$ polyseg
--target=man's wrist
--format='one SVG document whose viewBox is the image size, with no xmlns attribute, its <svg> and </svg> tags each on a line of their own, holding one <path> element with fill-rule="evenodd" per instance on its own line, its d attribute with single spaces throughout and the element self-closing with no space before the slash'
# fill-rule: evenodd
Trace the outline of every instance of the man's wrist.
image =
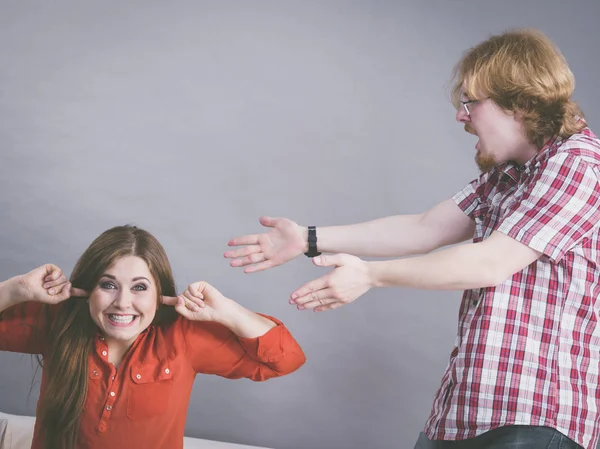
<svg viewBox="0 0 600 449">
<path fill-rule="evenodd" d="M 308 227 L 304 227 L 304 225 L 301 229 L 303 245 L 302 250 L 302 254 L 306 253 L 309 249 L 308 238 Z"/>
<path fill-rule="evenodd" d="M 320 255 L 322 253 L 318 249 L 318 245 L 317 230 L 316 226 L 308 226 L 307 239 L 307 244 L 308 248 L 306 252 L 304 253 L 307 257 L 312 258 Z"/>
<path fill-rule="evenodd" d="M 371 287 L 384 287 L 386 286 L 382 279 L 382 275 L 381 277 L 384 261 L 365 261 L 366 268 L 369 281 Z"/>
</svg>

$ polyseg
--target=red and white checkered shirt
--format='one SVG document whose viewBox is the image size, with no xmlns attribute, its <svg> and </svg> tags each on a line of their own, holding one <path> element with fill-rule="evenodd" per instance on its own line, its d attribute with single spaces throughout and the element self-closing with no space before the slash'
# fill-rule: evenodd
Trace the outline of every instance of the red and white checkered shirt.
<svg viewBox="0 0 600 449">
<path fill-rule="evenodd" d="M 476 179 L 453 197 L 458 206 L 477 224 L 473 242 L 481 242 L 497 230 L 544 254 L 538 260 L 495 287 L 467 290 L 462 297 L 457 338 L 425 428 L 429 439 L 446 440 L 463 440 L 505 425 L 532 425 L 553 427 L 585 448 L 596 448 L 600 430 L 600 303 L 597 299 L 600 295 L 600 140 L 587 128 L 567 139 L 554 138 L 526 165 L 503 164 Z"/>
</svg>

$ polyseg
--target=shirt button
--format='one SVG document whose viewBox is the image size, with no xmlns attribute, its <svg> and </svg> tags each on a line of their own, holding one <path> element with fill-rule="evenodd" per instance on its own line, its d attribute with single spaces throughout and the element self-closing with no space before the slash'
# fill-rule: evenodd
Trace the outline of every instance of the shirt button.
<svg viewBox="0 0 600 449">
<path fill-rule="evenodd" d="M 473 306 L 477 306 L 478 302 L 477 300 L 472 300 L 472 304 Z"/>
<path fill-rule="evenodd" d="M 93 374 L 94 376 L 98 376 L 98 371 L 97 370 L 93 370 Z"/>
<path fill-rule="evenodd" d="M 107 356 L 107 351 L 102 351 L 102 355 L 105 356 Z"/>
<path fill-rule="evenodd" d="M 139 374 L 137 374 L 136 377 L 136 379 L 140 380 L 142 376 Z"/>
<path fill-rule="evenodd" d="M 106 339 L 102 336 L 100 336 L 99 339 L 100 341 L 104 341 Z"/>
<path fill-rule="evenodd" d="M 167 368 L 164 370 L 166 374 L 169 374 L 170 372 L 169 368 Z"/>
<path fill-rule="evenodd" d="M 110 392 L 110 396 L 113 397 L 116 395 L 115 392 Z"/>
<path fill-rule="evenodd" d="M 112 380 L 114 381 L 115 380 L 115 376 L 112 376 L 111 379 Z"/>
<path fill-rule="evenodd" d="M 107 407 L 106 405 L 106 410 L 109 411 L 113 408 L 109 405 Z"/>
</svg>

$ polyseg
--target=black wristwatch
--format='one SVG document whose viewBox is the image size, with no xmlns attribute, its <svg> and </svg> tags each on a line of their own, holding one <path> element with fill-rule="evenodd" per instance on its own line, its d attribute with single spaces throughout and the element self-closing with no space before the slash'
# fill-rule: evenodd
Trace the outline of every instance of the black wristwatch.
<svg viewBox="0 0 600 449">
<path fill-rule="evenodd" d="M 317 250 L 317 245 L 316 226 L 308 226 L 308 244 L 309 250 L 303 254 L 310 258 L 318 256 L 322 253 Z"/>
</svg>

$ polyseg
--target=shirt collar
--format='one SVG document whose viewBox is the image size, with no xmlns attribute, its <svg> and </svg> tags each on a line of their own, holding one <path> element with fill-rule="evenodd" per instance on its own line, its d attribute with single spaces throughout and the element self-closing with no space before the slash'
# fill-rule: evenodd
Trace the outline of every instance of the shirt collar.
<svg viewBox="0 0 600 449">
<path fill-rule="evenodd" d="M 509 176 L 513 181 L 518 182 L 522 174 L 523 173 L 527 173 L 531 171 L 532 167 L 542 160 L 548 157 L 552 151 L 558 147 L 562 142 L 562 138 L 559 136 L 555 136 L 547 141 L 541 149 L 530 159 L 524 164 L 519 164 L 513 161 L 504 162 L 498 165 L 497 169 L 499 173 Z"/>
</svg>

